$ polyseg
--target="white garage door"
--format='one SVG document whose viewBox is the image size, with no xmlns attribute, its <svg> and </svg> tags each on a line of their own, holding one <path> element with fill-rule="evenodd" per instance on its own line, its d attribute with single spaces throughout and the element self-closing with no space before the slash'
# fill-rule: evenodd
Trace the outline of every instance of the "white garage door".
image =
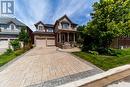
<svg viewBox="0 0 130 87">
<path fill-rule="evenodd" d="M 9 43 L 7 39 L 2 39 L 4 40 L 0 40 L 0 48 L 8 48 L 9 44 L 8 46 Z"/>
<path fill-rule="evenodd" d="M 47 38 L 47 46 L 55 46 L 55 39 L 53 38 Z"/>
<path fill-rule="evenodd" d="M 46 39 L 36 39 L 36 47 L 46 47 Z"/>
</svg>

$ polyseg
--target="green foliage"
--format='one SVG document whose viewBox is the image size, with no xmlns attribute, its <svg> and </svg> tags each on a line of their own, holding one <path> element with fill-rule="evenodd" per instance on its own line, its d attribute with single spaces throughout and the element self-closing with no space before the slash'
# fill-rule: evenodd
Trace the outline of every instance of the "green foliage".
<svg viewBox="0 0 130 87">
<path fill-rule="evenodd" d="M 86 28 L 85 34 L 86 34 L 84 38 L 83 47 L 83 51 L 95 50 L 98 51 L 104 51 L 104 52 L 108 50 L 112 42 L 112 40 L 120 36 L 124 36 L 129 34 L 130 32 L 130 0 L 100 0 L 100 2 L 96 2 L 93 6 L 93 13 L 91 13 L 92 19 L 87 25 L 85 28 Z"/>
<path fill-rule="evenodd" d="M 17 50 L 20 49 L 20 45 L 21 47 L 19 40 L 17 39 L 10 41 L 10 43 L 13 48 L 13 50 Z"/>
<path fill-rule="evenodd" d="M 110 49 L 108 54 L 112 56 L 122 57 L 128 55 L 130 55 L 130 49 L 122 49 L 124 50 L 118 49 Z"/>
<path fill-rule="evenodd" d="M 96 51 L 89 51 L 89 53 L 94 55 L 98 55 L 100 54 Z"/>
<path fill-rule="evenodd" d="M 81 26 L 80 25 L 77 29 L 78 33 L 77 43 L 83 44 L 84 39 L 85 35 L 85 25 Z"/>
<path fill-rule="evenodd" d="M 29 45 L 30 40 L 29 33 L 28 35 L 27 28 L 26 27 L 22 27 L 21 32 L 19 34 L 19 40 L 23 42 L 24 48 L 27 47 L 28 43 Z"/>
<path fill-rule="evenodd" d="M 73 54 L 80 57 L 81 58 L 86 60 L 94 64 L 98 67 L 104 70 L 108 70 L 122 65 L 129 64 L 130 62 L 130 49 L 121 50 L 111 49 L 115 51 L 111 53 L 115 53 L 114 52 L 116 53 L 114 55 L 116 54 L 117 56 L 109 56 L 99 55 L 95 55 L 84 52 L 74 52 Z"/>
<path fill-rule="evenodd" d="M 7 50 L 3 53 L 6 55 L 10 55 L 9 54 L 13 53 L 13 50 L 11 49 L 5 49 Z"/>
<path fill-rule="evenodd" d="M 0 56 L 0 66 L 2 66 L 15 58 L 20 55 L 24 53 L 25 51 L 26 53 L 26 51 L 22 49 L 15 51 L 10 50 L 12 49 L 8 49 L 8 51 L 1 55 Z"/>
<path fill-rule="evenodd" d="M 25 50 L 21 49 L 22 50 L 18 50 L 13 53 L 17 56 L 18 56 L 24 53 L 25 52 L 27 52 Z"/>
</svg>

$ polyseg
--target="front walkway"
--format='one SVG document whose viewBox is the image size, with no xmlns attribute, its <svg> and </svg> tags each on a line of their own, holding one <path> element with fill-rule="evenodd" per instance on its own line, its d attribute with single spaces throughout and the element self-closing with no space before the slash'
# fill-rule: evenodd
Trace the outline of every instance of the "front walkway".
<svg viewBox="0 0 130 87">
<path fill-rule="evenodd" d="M 14 62 L 7 67 L 2 71 L 0 73 L 0 87 L 52 87 L 56 86 L 69 82 L 77 80 L 102 72 L 101 70 L 90 65 L 81 61 L 77 58 L 68 53 L 57 51 L 55 50 L 58 48 L 54 47 L 50 47 L 52 48 L 35 48 L 30 51 Z"/>
</svg>

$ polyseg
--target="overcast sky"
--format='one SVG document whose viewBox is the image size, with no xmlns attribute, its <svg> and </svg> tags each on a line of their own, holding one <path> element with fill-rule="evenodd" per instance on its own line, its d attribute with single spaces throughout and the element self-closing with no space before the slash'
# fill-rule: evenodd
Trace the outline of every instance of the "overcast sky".
<svg viewBox="0 0 130 87">
<path fill-rule="evenodd" d="M 89 21 L 91 17 L 90 18 L 90 14 L 92 11 L 92 6 L 94 2 L 99 1 L 97 0 L 14 0 L 15 2 L 15 14 L 13 16 L 20 20 L 30 27 L 32 27 L 33 24 L 39 21 L 43 21 L 43 23 L 50 23 L 52 24 L 58 19 L 65 14 L 68 15 L 68 16 L 73 22 L 78 24 L 81 25 L 85 24 Z"/>
</svg>

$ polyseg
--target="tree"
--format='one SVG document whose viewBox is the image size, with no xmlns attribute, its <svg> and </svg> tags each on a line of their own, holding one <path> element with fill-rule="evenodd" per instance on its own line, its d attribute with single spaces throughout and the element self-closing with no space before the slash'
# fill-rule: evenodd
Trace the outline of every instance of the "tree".
<svg viewBox="0 0 130 87">
<path fill-rule="evenodd" d="M 23 46 L 24 48 L 28 47 L 29 43 L 30 43 L 30 39 L 29 35 L 27 31 L 27 28 L 26 27 L 22 27 L 21 30 L 21 32 L 19 34 L 19 40 L 23 42 Z"/>
<path fill-rule="evenodd" d="M 85 28 L 86 26 L 84 24 L 83 26 L 79 26 L 77 29 L 78 33 L 77 43 L 82 44 L 83 44 L 85 33 Z"/>
<path fill-rule="evenodd" d="M 128 32 L 130 31 L 130 0 L 101 0 L 98 2 L 94 3 L 93 8 L 93 13 L 91 13 L 92 19 L 89 23 L 88 22 L 86 29 L 87 27 L 86 35 L 87 36 L 84 38 L 89 40 L 85 40 L 83 46 L 83 50 L 87 50 L 85 51 L 91 50 L 95 50 L 100 51 L 109 48 L 111 44 L 113 39 L 120 37 L 118 36 L 123 36 L 129 34 Z M 91 42 L 86 44 L 86 41 Z M 88 35 L 89 37 L 89 38 L 87 37 Z M 87 47 L 90 46 L 92 47 Z M 91 39 L 93 40 L 90 40 Z M 90 49 L 87 49 L 88 48 Z"/>
</svg>

